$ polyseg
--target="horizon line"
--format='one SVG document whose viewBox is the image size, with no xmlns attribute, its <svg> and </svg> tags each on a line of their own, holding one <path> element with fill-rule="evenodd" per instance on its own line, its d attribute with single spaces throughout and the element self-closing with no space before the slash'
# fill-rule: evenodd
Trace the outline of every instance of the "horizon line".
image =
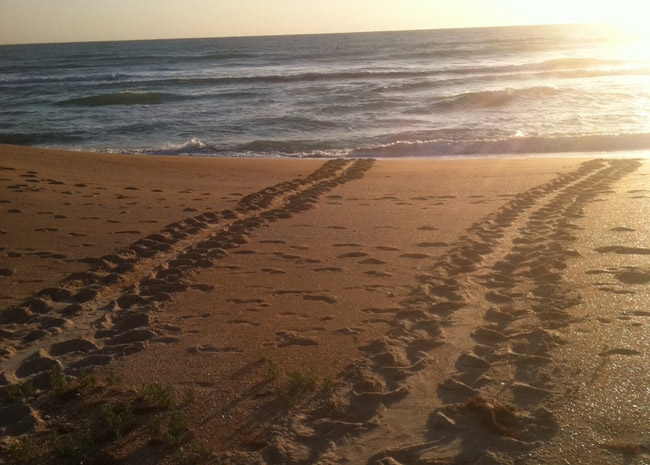
<svg viewBox="0 0 650 465">
<path fill-rule="evenodd" d="M 91 40 L 69 41 L 37 42 L 7 43 L 0 43 L 0 47 L 20 46 L 31 45 L 54 45 L 77 44 L 109 43 L 124 42 L 138 42 L 176 40 L 202 40 L 217 39 L 250 38 L 287 37 L 325 35 L 342 35 L 357 34 L 390 33 L 429 31 L 458 30 L 467 29 L 487 29 L 533 27 L 576 26 L 603 26 L 609 23 L 591 23 L 569 22 L 567 23 L 554 23 L 503 25 L 431 28 L 407 29 L 385 30 L 346 31 L 340 32 L 317 32 L 286 34 L 282 33 L 276 34 L 244 35 L 189 37 L 144 38 L 126 39 Z"/>
</svg>

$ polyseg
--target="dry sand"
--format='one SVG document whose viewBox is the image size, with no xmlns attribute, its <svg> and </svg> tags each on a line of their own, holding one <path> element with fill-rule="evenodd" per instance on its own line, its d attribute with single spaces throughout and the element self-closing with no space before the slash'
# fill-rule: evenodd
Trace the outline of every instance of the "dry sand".
<svg viewBox="0 0 650 465">
<path fill-rule="evenodd" d="M 93 437 L 91 447 L 75 454 L 111 463 L 316 463 L 387 464 L 496 463 L 645 463 L 649 458 L 648 328 L 650 271 L 648 162 L 630 159 L 545 158 L 440 160 L 248 160 L 100 155 L 0 146 L 0 254 L 0 349 L 3 385 L 31 382 L 43 392 L 18 400 L 3 395 L 0 432 L 7 445 L 27 436 L 40 451 L 50 452 L 52 430 L 69 435 L 91 427 L 96 404 L 139 406 L 146 384 L 174 387 L 189 434 L 179 444 L 152 440 L 150 425 L 164 410 L 135 408 L 137 420 L 117 443 L 108 437 Z M 51 394 L 52 370 L 63 370 L 73 387 L 86 368 L 117 381 L 67 395 Z"/>
</svg>

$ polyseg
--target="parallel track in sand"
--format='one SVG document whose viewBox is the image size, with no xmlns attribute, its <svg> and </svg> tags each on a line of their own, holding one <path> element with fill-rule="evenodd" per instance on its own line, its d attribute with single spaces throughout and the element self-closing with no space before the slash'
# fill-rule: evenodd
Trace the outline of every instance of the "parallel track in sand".
<svg viewBox="0 0 650 465">
<path fill-rule="evenodd" d="M 114 253 L 89 261 L 89 271 L 73 273 L 62 280 L 57 287 L 43 289 L 16 306 L 0 311 L 0 349 L 3 360 L 1 384 L 31 382 L 37 387 L 46 386 L 51 370 L 61 370 L 70 375 L 75 375 L 85 368 L 109 364 L 112 360 L 144 349 L 146 344 L 172 342 L 178 329 L 169 325 L 157 325 L 152 314 L 161 303 L 191 287 L 191 277 L 198 269 L 212 266 L 231 249 L 247 242 L 247 235 L 259 228 L 313 207 L 321 195 L 341 184 L 362 177 L 372 164 L 372 160 L 338 160 L 327 161 L 317 170 L 306 177 L 280 183 L 243 197 L 232 210 L 225 210 L 219 213 L 208 212 L 174 223 Z M 34 423 L 26 418 L 25 428 Z"/>
<path fill-rule="evenodd" d="M 568 287 L 561 274 L 576 252 L 571 249 L 575 231 L 586 206 L 640 166 L 639 161 L 623 160 L 590 160 L 546 183 L 515 196 L 509 203 L 470 227 L 426 273 L 419 276 L 408 298 L 401 302 L 384 337 L 362 348 L 362 359 L 349 366 L 326 398 L 301 409 L 293 409 L 285 422 L 272 428 L 268 445 L 259 451 L 224 454 L 220 463 L 319 464 L 340 463 L 382 465 L 479 463 L 490 464 L 524 463 L 531 452 L 555 435 L 559 426 L 553 411 L 562 407 L 561 389 L 554 375 L 553 350 L 566 342 L 562 335 L 574 322 L 569 310 L 582 300 L 578 291 Z M 170 225 L 117 252 L 92 261 L 89 271 L 71 274 L 56 287 L 44 289 L 20 304 L 0 312 L 2 371 L 0 385 L 28 381 L 42 385 L 53 368 L 74 376 L 87 367 L 109 364 L 116 359 L 144 349 L 149 344 L 174 342 L 179 327 L 155 323 L 155 311 L 161 303 L 193 286 L 192 276 L 201 267 L 211 267 L 257 229 L 315 206 L 321 195 L 344 183 L 360 178 L 372 167 L 373 160 L 330 160 L 309 176 L 273 186 L 242 198 L 235 208 L 218 213 L 204 213 Z M 38 421 L 38 414 L 25 407 L 24 420 L 11 434 L 27 431 Z"/>
</svg>

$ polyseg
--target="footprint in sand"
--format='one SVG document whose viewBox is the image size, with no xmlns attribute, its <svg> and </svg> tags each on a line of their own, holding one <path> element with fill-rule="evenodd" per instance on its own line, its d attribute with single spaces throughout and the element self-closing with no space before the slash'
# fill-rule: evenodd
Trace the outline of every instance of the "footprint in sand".
<svg viewBox="0 0 650 465">
<path fill-rule="evenodd" d="M 309 294 L 303 296 L 303 300 L 324 302 L 328 304 L 334 304 L 338 302 L 336 299 L 330 296 L 322 295 L 315 295 Z"/>
<path fill-rule="evenodd" d="M 388 246 L 376 246 L 375 249 L 383 251 L 394 252 L 399 251 L 399 249 L 394 247 Z"/>
<path fill-rule="evenodd" d="M 418 230 L 427 231 L 435 231 L 439 229 L 437 227 L 431 226 L 426 225 L 417 228 Z"/>
<path fill-rule="evenodd" d="M 404 254 L 400 255 L 400 258 L 414 259 L 419 260 L 424 259 L 431 258 L 431 256 L 427 254 L 413 253 L 407 253 L 409 254 Z"/>
<path fill-rule="evenodd" d="M 343 258 L 357 258 L 364 257 L 368 256 L 368 254 L 363 252 L 350 252 L 338 256 L 336 257 L 340 259 Z"/>
<path fill-rule="evenodd" d="M 619 281 L 625 284 L 640 285 L 650 283 L 650 270 L 647 270 L 635 268 L 631 268 L 619 272 L 614 275 Z"/>
<path fill-rule="evenodd" d="M 273 274 L 285 274 L 285 272 L 279 269 L 273 268 L 262 268 L 261 271 L 266 273 Z"/>
<path fill-rule="evenodd" d="M 338 244 L 333 244 L 332 247 L 355 247 L 353 248 L 359 247 L 363 247 L 359 244 L 353 243 L 336 243 Z"/>
<path fill-rule="evenodd" d="M 415 244 L 415 247 L 424 248 L 445 247 L 449 246 L 449 244 L 444 242 L 423 242 Z"/>
<path fill-rule="evenodd" d="M 286 254 L 279 252 L 274 253 L 274 255 L 278 257 L 286 260 L 301 260 L 303 257 L 296 255 Z"/>
<path fill-rule="evenodd" d="M 317 268 L 313 269 L 313 271 L 318 272 L 343 272 L 343 269 L 339 267 L 319 267 L 321 268 Z"/>
<path fill-rule="evenodd" d="M 281 331 L 276 333 L 278 340 L 277 347 L 285 347 L 293 345 L 303 346 L 320 345 L 318 339 L 302 336 L 294 331 Z"/>
<path fill-rule="evenodd" d="M 215 285 L 203 284 L 198 283 L 200 284 L 194 284 L 190 286 L 191 288 L 204 292 L 208 293 L 213 291 L 215 288 Z"/>
<path fill-rule="evenodd" d="M 233 320 L 227 321 L 227 324 L 231 325 L 235 325 L 254 326 L 252 327 L 260 326 L 260 324 L 247 320 L 239 319 L 235 319 Z"/>
<path fill-rule="evenodd" d="M 327 229 L 340 230 L 345 230 L 348 228 L 341 226 L 327 226 Z"/>
<path fill-rule="evenodd" d="M 344 327 L 346 328 L 342 328 L 332 331 L 332 335 L 333 334 L 341 336 L 352 336 L 361 334 L 364 330 L 360 328 L 354 328 Z"/>
<path fill-rule="evenodd" d="M 262 299 L 240 299 L 237 298 L 233 299 L 227 299 L 226 302 L 231 303 L 233 303 L 237 305 L 248 304 L 253 304 L 251 303 L 258 304 L 262 304 L 266 302 Z"/>
<path fill-rule="evenodd" d="M 618 355 L 631 356 L 642 355 L 638 350 L 623 348 L 613 348 L 597 354 L 602 357 L 607 357 L 613 355 Z"/>
<path fill-rule="evenodd" d="M 378 259 L 372 258 L 368 258 L 359 262 L 360 264 L 369 265 L 378 265 L 385 264 L 387 263 L 383 261 Z"/>
<path fill-rule="evenodd" d="M 372 270 L 371 271 L 367 271 L 363 273 L 367 275 L 376 278 L 385 278 L 393 276 L 389 273 Z"/>
</svg>

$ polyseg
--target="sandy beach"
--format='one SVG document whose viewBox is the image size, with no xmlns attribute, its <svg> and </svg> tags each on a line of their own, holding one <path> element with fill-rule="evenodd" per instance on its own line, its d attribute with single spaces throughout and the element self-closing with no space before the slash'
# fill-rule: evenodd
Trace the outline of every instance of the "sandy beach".
<svg viewBox="0 0 650 465">
<path fill-rule="evenodd" d="M 650 162 L 617 156 L 424 159 L 250 159 L 117 155 L 61 151 L 0 145 L 0 441 L 5 462 L 164 464 L 170 463 L 367 464 L 641 464 L 650 458 L 650 394 L 646 385 L 650 364 L 650 243 Z"/>
</svg>

